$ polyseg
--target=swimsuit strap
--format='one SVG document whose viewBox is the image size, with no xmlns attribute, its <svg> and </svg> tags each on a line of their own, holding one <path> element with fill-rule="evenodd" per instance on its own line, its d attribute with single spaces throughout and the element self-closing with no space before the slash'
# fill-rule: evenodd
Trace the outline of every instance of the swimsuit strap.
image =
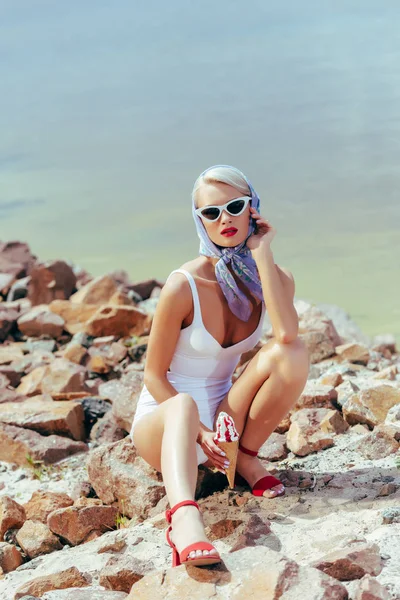
<svg viewBox="0 0 400 600">
<path fill-rule="evenodd" d="M 199 324 L 203 324 L 202 320 L 200 303 L 196 284 L 194 279 L 192 275 L 187 271 L 183 269 L 177 269 L 172 271 L 168 277 L 174 273 L 177 272 L 183 273 L 187 278 L 191 288 L 192 292 L 194 307 L 194 313 L 193 322 L 197 321 Z"/>
</svg>

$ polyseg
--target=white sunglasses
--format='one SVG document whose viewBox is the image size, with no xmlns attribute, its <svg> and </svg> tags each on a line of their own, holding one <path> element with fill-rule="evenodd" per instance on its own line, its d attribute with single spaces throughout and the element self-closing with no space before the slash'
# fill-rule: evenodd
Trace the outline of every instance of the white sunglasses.
<svg viewBox="0 0 400 600">
<path fill-rule="evenodd" d="M 243 213 L 251 199 L 250 197 L 244 196 L 245 197 L 236 198 L 231 200 L 225 204 L 217 206 L 218 205 L 207 206 L 200 208 L 196 209 L 195 212 L 198 216 L 205 219 L 209 221 L 214 221 L 218 220 L 224 209 L 228 214 L 234 216 L 238 216 Z"/>
</svg>

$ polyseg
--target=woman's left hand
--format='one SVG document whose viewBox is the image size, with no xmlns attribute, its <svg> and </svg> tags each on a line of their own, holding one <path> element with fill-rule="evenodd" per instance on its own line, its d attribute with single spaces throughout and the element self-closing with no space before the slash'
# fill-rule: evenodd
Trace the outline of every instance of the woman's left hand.
<svg viewBox="0 0 400 600">
<path fill-rule="evenodd" d="M 273 227 L 268 220 L 264 219 L 256 210 L 256 209 L 250 206 L 250 214 L 251 218 L 255 221 L 256 228 L 254 232 L 248 239 L 246 243 L 248 248 L 252 251 L 257 251 L 260 249 L 269 247 L 272 241 L 276 234 L 276 231 Z"/>
</svg>

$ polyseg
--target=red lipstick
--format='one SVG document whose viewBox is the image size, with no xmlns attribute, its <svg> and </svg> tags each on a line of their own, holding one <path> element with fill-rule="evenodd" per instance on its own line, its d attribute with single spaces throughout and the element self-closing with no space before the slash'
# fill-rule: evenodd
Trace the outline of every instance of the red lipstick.
<svg viewBox="0 0 400 600">
<path fill-rule="evenodd" d="M 221 231 L 221 235 L 223 235 L 227 237 L 230 237 L 236 234 L 238 230 L 236 228 L 232 227 L 228 228 L 227 228 Z"/>
</svg>

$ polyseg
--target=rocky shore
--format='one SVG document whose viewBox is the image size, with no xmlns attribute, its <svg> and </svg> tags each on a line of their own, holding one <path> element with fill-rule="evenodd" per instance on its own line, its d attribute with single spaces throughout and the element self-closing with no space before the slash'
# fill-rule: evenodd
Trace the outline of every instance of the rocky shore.
<svg viewBox="0 0 400 600">
<path fill-rule="evenodd" d="M 368 339 L 339 307 L 317 305 L 296 299 L 301 335 L 310 351 L 310 378 L 294 409 L 259 451 L 265 466 L 287 486 L 284 498 L 255 498 L 246 487 L 228 490 L 226 477 L 200 465 L 196 492 L 209 538 L 221 554 L 224 562 L 216 566 L 171 568 L 171 551 L 165 540 L 167 500 L 161 476 L 137 455 L 128 435 L 141 388 L 151 322 L 163 282 L 152 279 L 133 284 L 123 270 L 96 277 L 63 260 L 41 262 L 23 242 L 0 242 L 0 600 L 100 600 L 190 598 L 313 600 L 400 600 L 400 355 L 391 334 Z M 257 349 L 242 356 L 233 377 L 237 377 Z M 270 325 L 266 318 L 260 345 L 272 336 Z"/>
</svg>

